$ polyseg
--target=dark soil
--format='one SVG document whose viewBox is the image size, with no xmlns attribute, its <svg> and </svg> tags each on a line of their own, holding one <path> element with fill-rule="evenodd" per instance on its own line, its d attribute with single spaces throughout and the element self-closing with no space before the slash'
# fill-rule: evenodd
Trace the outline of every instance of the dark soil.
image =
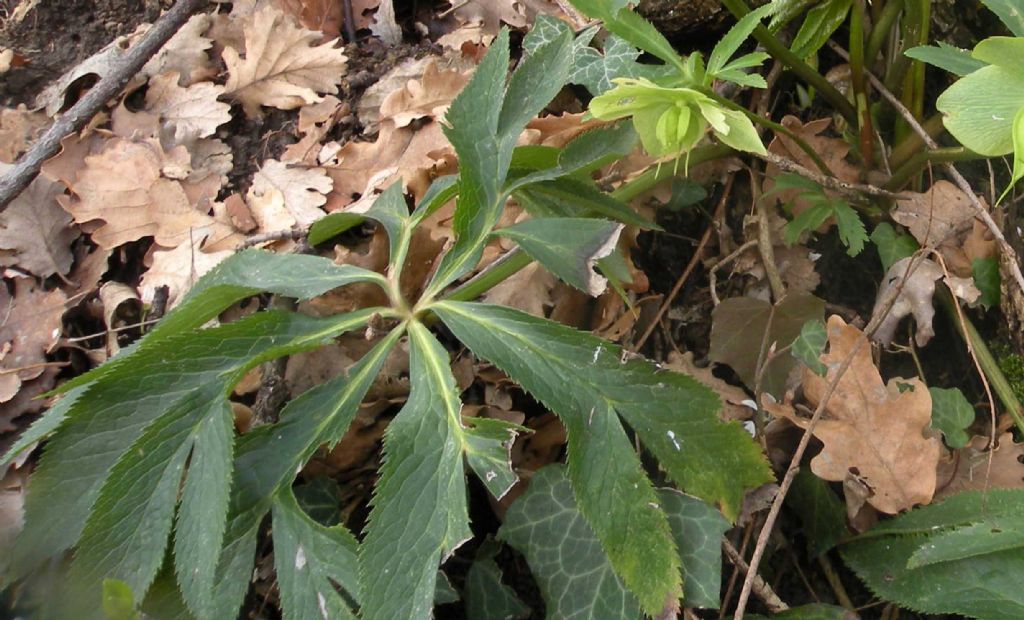
<svg viewBox="0 0 1024 620">
<path fill-rule="evenodd" d="M 14 50 L 16 57 L 12 67 L 0 81 L 0 104 L 10 106 L 22 103 L 31 106 L 36 96 L 49 83 L 67 70 L 101 49 L 118 36 L 130 33 L 141 23 L 154 21 L 163 9 L 173 4 L 173 0 L 40 0 L 18 20 L 15 14 L 19 6 L 30 6 L 34 0 L 0 0 L 0 45 Z"/>
</svg>

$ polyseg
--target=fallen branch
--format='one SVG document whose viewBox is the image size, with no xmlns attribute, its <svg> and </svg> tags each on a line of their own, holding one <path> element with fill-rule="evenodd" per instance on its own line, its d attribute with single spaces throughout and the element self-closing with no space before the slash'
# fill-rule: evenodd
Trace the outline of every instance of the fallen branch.
<svg viewBox="0 0 1024 620">
<path fill-rule="evenodd" d="M 150 59 L 180 28 L 195 12 L 206 5 L 209 0 L 179 0 L 168 12 L 159 18 L 137 43 L 128 50 L 121 61 L 69 110 L 60 116 L 0 181 L 0 212 L 31 183 L 38 174 L 42 164 L 59 152 L 63 138 L 84 128 L 93 116 L 111 99 L 116 96 Z"/>
</svg>

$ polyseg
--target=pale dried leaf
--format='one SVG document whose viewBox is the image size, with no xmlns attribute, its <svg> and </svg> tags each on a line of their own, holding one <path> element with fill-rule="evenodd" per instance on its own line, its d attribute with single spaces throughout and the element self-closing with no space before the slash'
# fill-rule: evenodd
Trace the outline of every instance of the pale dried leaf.
<svg viewBox="0 0 1024 620">
<path fill-rule="evenodd" d="M 967 234 L 972 229 L 973 211 L 969 197 L 955 185 L 945 180 L 939 180 L 925 193 L 911 193 L 909 198 L 898 200 L 897 205 L 890 213 L 895 221 L 907 227 L 911 233 L 922 247 L 937 247 L 947 240 Z"/>
<path fill-rule="evenodd" d="M 337 85 L 344 74 L 347 58 L 341 49 L 335 48 L 333 42 L 317 45 L 313 44 L 321 37 L 318 33 L 295 26 L 280 10 L 268 6 L 255 14 L 252 23 L 245 28 L 245 59 L 235 47 L 225 47 L 223 56 L 229 75 L 225 85 L 226 93 L 241 103 L 249 116 L 258 115 L 260 106 L 274 107 L 286 110 L 321 101 L 322 97 L 319 93 L 337 94 Z"/>
<path fill-rule="evenodd" d="M 804 393 L 811 409 L 816 408 L 837 376 L 839 366 L 857 348 L 849 367 L 839 380 L 813 433 L 823 444 L 823 450 L 811 462 L 811 470 L 824 480 L 843 481 L 852 473 L 871 490 L 867 502 L 880 511 L 891 514 L 930 502 L 936 489 L 936 469 L 942 450 L 941 440 L 931 431 L 931 398 L 926 386 L 918 379 L 892 381 L 886 386 L 872 361 L 870 345 L 862 332 L 834 315 L 828 321 L 830 351 L 819 358 L 829 369 L 824 378 L 805 368 L 803 379 Z M 807 428 L 809 420 L 796 414 L 791 406 L 765 403 L 766 408 L 777 416 L 784 417 L 803 428 Z"/>
<path fill-rule="evenodd" d="M 178 72 L 181 86 L 185 86 L 214 77 L 217 71 L 210 61 L 206 51 L 214 44 L 211 39 L 203 36 L 210 27 L 214 17 L 209 14 L 198 14 L 191 17 L 175 34 L 147 63 L 142 70 L 144 76 L 155 76 L 170 72 Z"/>
<path fill-rule="evenodd" d="M 255 175 L 248 195 L 250 207 L 253 207 L 255 201 L 275 190 L 281 193 L 280 205 L 271 210 L 253 211 L 261 229 L 266 231 L 287 229 L 295 225 L 305 228 L 326 214 L 320 207 L 327 201 L 325 194 L 331 191 L 333 184 L 331 179 L 322 168 L 292 167 L 285 163 L 272 159 L 264 162 L 263 166 Z"/>
<path fill-rule="evenodd" d="M 1012 432 L 1006 432 L 999 437 L 995 449 L 991 451 L 987 449 L 989 437 L 974 436 L 969 444 L 939 463 L 938 471 L 939 489 L 936 497 L 943 497 L 970 490 L 984 490 L 992 488 L 1024 488 L 1024 443 L 1015 443 Z"/>
<path fill-rule="evenodd" d="M 933 304 L 936 281 L 945 277 L 942 267 L 931 259 L 907 257 L 893 264 L 888 271 L 879 290 L 873 312 L 873 319 L 879 317 L 895 296 L 892 307 L 883 316 L 872 339 L 884 345 L 891 343 L 901 320 L 907 316 L 913 316 L 915 323 L 915 340 L 918 346 L 925 346 L 935 334 L 932 323 L 935 311 Z M 980 293 L 971 282 L 961 278 L 948 278 L 947 282 L 957 295 L 969 301 L 976 300 Z M 906 276 L 913 264 L 913 270 Z"/>
<path fill-rule="evenodd" d="M 6 353 L 0 362 L 2 385 L 0 389 L 0 402 L 10 401 L 24 382 L 37 378 L 45 372 L 46 354 L 56 347 L 62 332 L 62 318 L 67 297 L 60 289 L 47 292 L 41 290 L 31 278 L 16 278 L 13 284 L 14 294 L 9 293 L 8 286 L 0 286 L 0 346 Z"/>
<path fill-rule="evenodd" d="M 406 127 L 414 121 L 422 118 L 441 119 L 454 97 L 459 93 L 469 80 L 471 72 L 454 69 L 441 70 L 435 59 L 430 59 L 423 67 L 421 75 L 414 79 L 410 79 L 400 88 L 387 95 L 380 105 L 380 119 L 391 119 L 397 128 Z"/>
<path fill-rule="evenodd" d="M 401 43 L 402 39 L 402 31 L 396 21 L 393 0 L 379 0 L 379 6 L 373 22 L 370 27 L 371 32 L 387 45 L 391 46 L 395 46 Z"/>
<path fill-rule="evenodd" d="M 68 272 L 72 263 L 71 244 L 81 233 L 72 223 L 72 218 L 58 203 L 56 198 L 65 191 L 61 184 L 40 176 L 31 183 L 28 188 L 16 197 L 0 215 L 0 248 L 11 251 L 13 255 L 0 258 L 0 263 L 7 265 L 16 265 L 44 279 L 56 273 L 62 275 Z M 0 163 L 0 176 L 11 167 Z"/>
<path fill-rule="evenodd" d="M 77 198 L 61 202 L 79 224 L 99 219 L 105 222 L 93 232 L 92 240 L 103 248 L 111 248 L 152 235 L 160 246 L 174 247 L 189 238 L 189 231 L 211 224 L 209 216 L 193 208 L 185 191 L 179 182 L 166 176 L 187 176 L 187 171 L 182 169 L 182 156 L 188 162 L 188 152 L 182 147 L 171 153 L 164 153 L 154 141 L 141 143 L 114 138 L 101 153 L 85 157 L 85 167 L 79 173 L 71 188 Z"/>
<path fill-rule="evenodd" d="M 153 77 L 150 81 L 146 96 L 146 110 L 159 116 L 160 120 L 168 126 L 169 133 L 173 134 L 173 144 L 190 144 L 198 139 L 212 135 L 218 126 L 231 120 L 229 105 L 216 100 L 224 92 L 224 87 L 207 82 L 198 83 L 185 88 L 178 85 L 178 72 L 171 72 Z"/>
<path fill-rule="evenodd" d="M 200 250 L 205 239 L 201 236 L 196 236 L 191 241 L 187 240 L 176 247 L 166 250 L 154 248 L 151 254 L 150 268 L 142 277 L 139 289 L 140 297 L 145 304 L 151 304 L 157 289 L 162 286 L 168 286 L 168 308 L 175 306 L 200 277 L 233 254 L 231 250 L 209 253 Z"/>
<path fill-rule="evenodd" d="M 20 155 L 26 151 L 47 126 L 49 122 L 45 114 L 35 111 L 28 110 L 24 105 L 20 105 L 16 108 L 0 108 L 0 162 L 7 163 L 13 163 Z"/>
<path fill-rule="evenodd" d="M 483 297 L 482 302 L 512 307 L 542 318 L 546 318 L 546 309 L 552 305 L 551 292 L 558 281 L 556 277 L 541 267 L 538 263 L 534 262 L 514 275 L 506 279 L 488 291 Z"/>
</svg>

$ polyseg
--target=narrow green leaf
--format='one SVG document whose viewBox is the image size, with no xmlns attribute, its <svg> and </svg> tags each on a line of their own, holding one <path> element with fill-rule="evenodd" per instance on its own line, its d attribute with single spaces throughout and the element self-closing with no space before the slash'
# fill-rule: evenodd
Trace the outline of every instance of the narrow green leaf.
<svg viewBox="0 0 1024 620">
<path fill-rule="evenodd" d="M 994 258 L 979 258 L 972 261 L 972 273 L 975 285 L 981 292 L 980 302 L 986 309 L 999 306 L 1001 293 L 1001 281 L 998 260 Z"/>
<path fill-rule="evenodd" d="M 808 11 L 806 17 L 791 46 L 791 51 L 800 58 L 805 58 L 816 53 L 845 21 L 853 0 L 827 0 Z"/>
<path fill-rule="evenodd" d="M 499 230 L 494 234 L 513 240 L 526 252 L 548 270 L 570 285 L 592 296 L 600 295 L 606 288 L 607 280 L 594 271 L 595 263 L 610 254 L 615 248 L 623 226 L 606 220 L 588 219 L 547 218 L 527 220 Z"/>
<path fill-rule="evenodd" d="M 878 252 L 883 268 L 883 272 L 887 272 L 894 263 L 910 256 L 919 249 L 918 242 L 909 234 L 898 234 L 891 224 L 884 222 L 877 225 L 870 237 Z"/>
<path fill-rule="evenodd" d="M 742 111 L 721 109 L 728 132 L 723 132 L 716 129 L 714 133 L 721 142 L 737 150 L 765 155 L 766 150 L 750 119 Z"/>
<path fill-rule="evenodd" d="M 328 215 L 314 223 L 310 228 L 308 238 L 310 245 L 316 245 L 360 223 L 366 218 L 372 219 L 382 225 L 389 237 L 390 257 L 391 262 L 400 254 L 398 250 L 407 234 L 411 218 L 404 197 L 401 181 L 397 181 L 384 190 L 364 212 L 344 211 Z"/>
<path fill-rule="evenodd" d="M 1013 164 L 1010 181 L 998 199 L 997 203 L 1001 202 L 1019 180 L 1024 177 L 1024 105 L 1015 114 L 1011 128 L 1014 153 Z"/>
<path fill-rule="evenodd" d="M 356 615 L 334 584 L 340 585 L 352 600 L 357 601 L 358 579 L 357 540 L 344 526 L 326 527 L 312 520 L 298 505 L 290 489 L 285 487 L 277 495 L 272 509 L 275 566 L 281 593 L 281 604 L 285 620 L 355 619 Z"/>
<path fill-rule="evenodd" d="M 946 444 L 952 448 L 961 448 L 967 445 L 970 436 L 964 430 L 974 422 L 975 416 L 974 408 L 958 388 L 943 388 L 929 387 L 929 391 L 932 401 L 932 419 L 931 426 L 940 430 L 944 435 Z"/>
<path fill-rule="evenodd" d="M 529 55 L 522 59 L 512 75 L 503 101 L 497 127 L 497 134 L 503 142 L 514 144 L 525 126 L 557 95 L 567 81 L 572 59 L 572 36 L 567 32 L 560 35 L 552 41 L 539 46 Z"/>
<path fill-rule="evenodd" d="M 1024 5 L 1022 5 L 1021 0 L 982 0 L 983 4 L 997 15 L 1004 25 L 1017 37 L 1024 37 Z"/>
<path fill-rule="evenodd" d="M 307 234 L 307 241 L 312 246 L 317 246 L 338 235 L 364 223 L 366 218 L 361 214 L 345 211 L 339 211 L 329 214 L 315 221 L 310 227 Z"/>
<path fill-rule="evenodd" d="M 494 558 L 501 546 L 489 539 L 480 547 L 466 577 L 466 612 L 468 620 L 514 620 L 530 616 L 530 609 L 517 596 L 513 590 L 501 582 L 502 573 Z"/>
<path fill-rule="evenodd" d="M 708 608 L 717 609 L 720 604 L 721 573 L 722 561 L 721 543 L 722 537 L 732 526 L 719 511 L 698 499 L 671 489 L 658 489 L 660 503 L 668 516 L 670 527 L 681 558 L 683 581 L 683 600 L 686 607 Z"/>
<path fill-rule="evenodd" d="M 337 334 L 365 323 L 377 309 L 366 309 L 347 315 L 317 319 L 294 314 L 263 312 L 237 322 L 206 330 L 188 331 L 165 337 L 159 344 L 135 350 L 131 364 L 121 364 L 89 385 L 68 411 L 66 421 L 49 444 L 31 480 L 26 501 L 27 525 L 19 540 L 14 553 L 22 570 L 28 570 L 41 560 L 70 547 L 77 540 L 111 468 L 152 423 L 206 387 L 221 397 L 245 370 L 269 358 L 321 345 Z"/>
<path fill-rule="evenodd" d="M 0 467 L 8 464 L 24 451 L 50 435 L 64 422 L 68 412 L 77 399 L 85 392 L 85 387 L 77 387 L 67 392 L 22 434 L 0 459 Z"/>
<path fill-rule="evenodd" d="M 604 25 L 607 30 L 635 46 L 657 57 L 669 65 L 676 67 L 680 71 L 685 71 L 685 62 L 672 45 L 651 23 L 634 11 L 624 8 L 619 10 L 613 20 L 605 20 Z"/>
<path fill-rule="evenodd" d="M 815 603 L 788 609 L 772 615 L 770 620 L 852 620 L 858 616 L 841 606 Z M 746 614 L 744 617 L 750 620 L 769 620 L 766 616 L 755 614 Z"/>
<path fill-rule="evenodd" d="M 735 515 L 742 498 L 742 488 L 756 487 L 771 477 L 759 450 L 739 425 L 720 423 L 715 416 L 719 405 L 714 394 L 687 376 L 661 371 L 645 359 L 625 359 L 619 347 L 593 336 L 507 308 L 471 303 L 442 302 L 432 307 L 446 325 L 478 355 L 494 363 L 561 417 L 569 432 L 569 468 L 579 505 L 626 585 L 640 597 L 646 612 L 657 613 L 668 597 L 678 595 L 678 558 L 669 539 L 666 518 L 615 413 L 622 415 L 673 478 L 689 492 L 722 505 L 727 514 Z"/>
<path fill-rule="evenodd" d="M 795 478 L 790 492 L 786 498 L 786 504 L 799 516 L 808 545 L 810 555 L 816 557 L 829 551 L 843 538 L 849 535 L 846 512 L 843 501 L 832 491 L 827 482 L 816 476 L 808 469 L 801 469 Z"/>
<path fill-rule="evenodd" d="M 428 619 L 432 613 L 438 564 L 470 537 L 462 456 L 463 432 L 459 411 L 461 406 L 446 351 L 428 330 L 416 321 L 409 325 L 411 391 L 406 404 L 387 429 L 384 444 L 384 461 L 374 495 L 365 539 L 360 548 L 360 567 L 362 615 L 366 620 Z"/>
<path fill-rule="evenodd" d="M 603 217 L 648 230 L 661 230 L 660 226 L 638 214 L 626 204 L 599 190 L 592 182 L 565 177 L 550 181 L 532 184 L 516 191 L 513 197 L 535 217 Z"/>
<path fill-rule="evenodd" d="M 793 341 L 791 352 L 794 357 L 802 362 L 818 375 L 824 377 L 827 371 L 826 366 L 820 361 L 819 357 L 823 351 L 828 339 L 824 322 L 820 319 L 814 319 L 805 322 L 801 329 L 800 335 Z"/>
<path fill-rule="evenodd" d="M 712 76 L 716 76 L 726 65 L 728 61 L 759 24 L 763 18 L 771 14 L 776 9 L 771 2 L 746 14 L 721 38 L 712 51 L 708 58 L 707 73 Z"/>
<path fill-rule="evenodd" d="M 939 563 L 966 559 L 1011 550 L 1024 548 L 1024 517 L 1018 516 L 1012 520 L 988 520 L 947 531 L 931 537 L 929 544 L 918 548 L 908 561 L 907 568 L 914 569 Z"/>
<path fill-rule="evenodd" d="M 979 541 L 984 546 L 991 535 L 982 528 L 969 527 L 980 522 L 998 523 L 1006 519 L 1019 521 L 1024 511 L 1024 490 L 991 490 L 985 493 L 975 492 L 960 493 L 941 502 L 917 509 L 881 524 L 841 548 L 843 558 L 876 595 L 921 613 L 954 614 L 988 620 L 1008 620 L 1024 617 L 1024 591 L 1020 587 L 1020 575 L 1024 573 L 1024 555 L 1019 548 L 1007 548 L 965 558 L 947 560 L 914 568 L 908 565 L 916 553 L 927 553 L 927 547 L 947 536 L 964 537 L 958 544 Z M 1007 541 L 997 537 L 998 547 Z"/>
<path fill-rule="evenodd" d="M 287 404 L 276 424 L 259 427 L 241 437 L 236 450 L 228 524 L 220 557 L 219 577 L 216 585 L 217 617 L 235 616 L 251 577 L 257 531 L 261 521 L 270 509 L 273 498 L 281 489 L 291 485 L 296 473 L 320 444 L 334 445 L 343 436 L 389 353 L 404 333 L 403 329 L 395 329 L 343 375 L 309 390 Z"/>
<path fill-rule="evenodd" d="M 226 402 L 220 402 L 221 411 L 206 417 L 196 428 L 187 479 L 182 494 L 177 520 L 174 553 L 177 578 L 187 604 L 197 617 L 207 617 L 212 610 L 213 586 L 228 511 L 234 438 L 233 417 Z"/>
<path fill-rule="evenodd" d="M 580 512 L 565 466 L 548 465 L 534 474 L 525 493 L 512 504 L 498 533 L 498 537 L 524 555 L 537 582 L 547 607 L 547 618 L 586 618 L 631 619 L 640 617 L 640 606 L 635 597 L 628 592 L 609 562 L 596 535 Z"/>
<path fill-rule="evenodd" d="M 218 399 L 210 388 L 195 392 L 153 423 L 113 469 L 97 498 L 84 529 L 68 579 L 86 595 L 98 590 L 105 578 L 122 580 L 134 593 L 138 604 L 162 565 L 179 489 L 195 432 L 209 416 L 231 415 L 226 402 Z M 85 608 L 90 604 L 80 599 Z"/>
<path fill-rule="evenodd" d="M 988 65 L 986 62 L 973 58 L 969 51 L 938 41 L 936 46 L 920 46 L 911 48 L 903 52 L 906 56 L 932 65 L 961 77 L 969 74 Z"/>
</svg>

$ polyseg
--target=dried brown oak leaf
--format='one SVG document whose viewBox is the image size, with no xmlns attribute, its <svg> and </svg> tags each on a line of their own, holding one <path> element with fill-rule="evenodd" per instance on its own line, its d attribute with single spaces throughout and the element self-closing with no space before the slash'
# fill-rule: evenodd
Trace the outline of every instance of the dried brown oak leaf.
<svg viewBox="0 0 1024 620">
<path fill-rule="evenodd" d="M 407 81 L 403 87 L 393 91 L 385 97 L 380 106 L 380 119 L 392 119 L 396 127 L 406 127 L 414 121 L 421 118 L 441 119 L 454 97 L 459 93 L 469 80 L 471 71 L 461 71 L 457 69 L 440 69 L 436 60 L 432 59 L 423 68 L 421 75 Z"/>
<path fill-rule="evenodd" d="M 824 379 L 808 369 L 803 372 L 803 390 L 810 407 L 816 408 L 827 392 L 843 361 L 858 347 L 851 364 L 839 380 L 813 433 L 823 444 L 823 449 L 811 462 L 811 469 L 818 477 L 832 481 L 842 481 L 852 474 L 872 491 L 867 502 L 880 511 L 891 514 L 930 502 L 936 489 L 936 469 L 942 450 L 941 440 L 931 432 L 931 398 L 927 388 L 919 379 L 891 380 L 887 386 L 872 362 L 870 345 L 861 331 L 834 315 L 828 321 L 830 351 L 819 358 L 829 369 Z M 776 416 L 783 417 L 806 429 L 810 420 L 800 416 L 788 405 L 766 404 L 766 408 Z"/>
<path fill-rule="evenodd" d="M 113 139 L 101 153 L 85 157 L 85 166 L 78 174 L 71 187 L 76 199 L 60 198 L 62 206 L 69 211 L 78 223 L 103 220 L 103 224 L 92 231 L 92 240 L 103 248 L 112 248 L 152 235 L 158 244 L 165 247 L 174 247 L 189 239 L 191 230 L 211 225 L 212 220 L 208 215 L 194 208 L 180 180 L 191 172 L 188 153 L 183 146 L 166 153 L 153 141 L 141 142 Z"/>
<path fill-rule="evenodd" d="M 72 217 L 57 203 L 57 196 L 64 193 L 64 185 L 41 176 L 35 179 L 26 190 L 16 197 L 0 215 L 0 248 L 11 252 L 0 255 L 0 265 L 16 265 L 42 278 L 48 277 L 56 273 L 67 275 L 73 261 L 70 245 L 81 233 L 72 223 Z M 0 174 L 4 174 L 11 166 L 0 163 Z"/>
<path fill-rule="evenodd" d="M 145 76 L 155 76 L 173 71 L 178 72 L 180 85 L 187 86 L 214 77 L 217 72 L 206 52 L 213 44 L 212 39 L 203 36 L 211 26 L 214 17 L 210 14 L 199 14 L 191 17 L 165 45 L 147 62 L 142 71 Z"/>
<path fill-rule="evenodd" d="M 322 93 L 335 94 L 346 67 L 347 58 L 341 49 L 335 48 L 333 42 L 314 45 L 321 37 L 319 33 L 296 26 L 283 12 L 268 5 L 255 14 L 251 23 L 245 27 L 245 59 L 237 48 L 229 46 L 222 51 L 229 76 L 225 85 L 226 94 L 241 103 L 246 113 L 251 116 L 259 115 L 261 105 L 289 110 L 320 101 Z"/>
<path fill-rule="evenodd" d="M 207 82 L 198 83 L 185 88 L 178 85 L 179 79 L 179 72 L 170 72 L 151 78 L 146 95 L 146 111 L 157 115 L 173 138 L 173 144 L 190 144 L 201 138 L 212 135 L 218 126 L 231 120 L 229 105 L 216 99 L 224 92 L 224 87 Z"/>
<path fill-rule="evenodd" d="M 1024 488 L 1024 443 L 1015 443 L 1011 431 L 1001 435 L 993 452 L 987 449 L 989 437 L 974 436 L 967 445 L 940 463 L 938 476 L 940 487 L 936 497 L 943 497 L 970 490 L 981 490 L 991 488 Z"/>
<path fill-rule="evenodd" d="M 23 104 L 15 108 L 0 108 L 0 162 L 13 163 L 23 152 L 27 151 L 29 147 L 48 125 L 49 121 L 44 113 L 28 110 Z"/>
<path fill-rule="evenodd" d="M 234 253 L 230 250 L 209 253 L 201 251 L 205 238 L 201 235 L 195 235 L 191 241 L 187 239 L 178 246 L 168 250 L 153 248 L 147 262 L 151 267 L 142 277 L 139 289 L 141 301 L 146 304 L 152 303 L 157 288 L 167 286 L 169 290 L 168 307 L 173 307 L 201 276 L 205 274 Z"/>
<path fill-rule="evenodd" d="M 973 256 L 968 256 L 966 243 L 974 228 L 974 211 L 969 197 L 955 185 L 941 179 L 924 193 L 911 193 L 909 198 L 899 200 L 891 213 L 894 220 L 906 227 L 922 247 L 936 247 L 944 258 L 948 269 L 959 276 L 970 277 L 972 273 L 971 263 L 974 258 L 983 257 L 985 250 L 972 250 Z M 984 198 L 979 199 L 985 207 Z"/>
<path fill-rule="evenodd" d="M 247 196 L 249 206 L 261 232 L 269 232 L 288 229 L 296 225 L 305 228 L 326 214 L 321 207 L 327 201 L 326 194 L 332 190 L 333 182 L 322 168 L 309 168 L 294 166 L 272 159 L 264 162 L 263 167 L 254 175 L 253 184 Z M 275 192 L 280 194 L 279 199 Z"/>
<path fill-rule="evenodd" d="M 62 332 L 62 319 L 66 297 L 59 289 L 48 292 L 41 290 L 31 278 L 15 278 L 13 286 L 13 296 L 6 285 L 0 286 L 0 367 L 0 402 L 10 401 L 18 392 L 23 383 L 39 377 L 46 369 L 46 354 L 56 347 Z"/>
</svg>

